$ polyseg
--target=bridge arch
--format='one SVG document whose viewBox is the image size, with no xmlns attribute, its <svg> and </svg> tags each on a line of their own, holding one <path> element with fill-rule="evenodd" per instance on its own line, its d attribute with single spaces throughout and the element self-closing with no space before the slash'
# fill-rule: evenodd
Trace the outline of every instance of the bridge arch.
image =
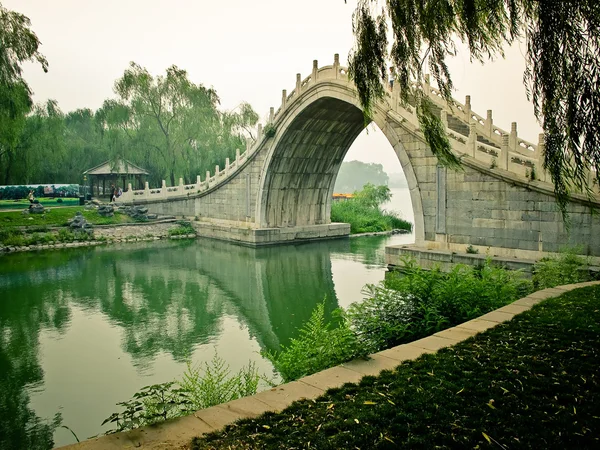
<svg viewBox="0 0 600 450">
<path fill-rule="evenodd" d="M 308 90 L 287 107 L 285 114 L 278 123 L 278 127 L 273 143 L 266 156 L 261 173 L 259 191 L 256 199 L 257 225 L 266 228 L 277 228 L 330 223 L 331 202 L 335 182 L 343 160 L 350 147 L 366 125 L 355 90 L 342 81 L 330 81 L 316 86 Z M 372 119 L 388 140 L 400 162 L 408 182 L 414 214 L 415 240 L 421 243 L 424 239 L 424 220 L 421 193 L 411 161 L 401 136 L 409 131 L 390 124 L 385 105 L 377 104 Z"/>
</svg>

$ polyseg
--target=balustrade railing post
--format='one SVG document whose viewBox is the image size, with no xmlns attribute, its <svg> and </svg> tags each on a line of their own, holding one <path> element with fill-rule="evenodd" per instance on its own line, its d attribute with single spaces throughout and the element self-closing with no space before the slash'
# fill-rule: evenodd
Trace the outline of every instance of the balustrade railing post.
<svg viewBox="0 0 600 450">
<path fill-rule="evenodd" d="M 444 125 L 444 129 L 448 129 L 448 114 L 446 110 L 442 109 L 440 112 L 440 116 L 442 124 Z"/>
<path fill-rule="evenodd" d="M 312 74 L 311 77 L 313 83 L 315 83 L 317 82 L 318 70 L 318 60 L 313 60 Z"/>
<path fill-rule="evenodd" d="M 470 95 L 466 95 L 465 100 L 465 112 L 464 110 L 465 116 L 465 121 L 468 123 L 472 122 L 471 121 L 471 97 Z"/>
<path fill-rule="evenodd" d="M 197 175 L 196 182 L 196 188 L 198 189 L 200 187 L 201 181 L 201 176 L 199 175 Z"/>
<path fill-rule="evenodd" d="M 508 170 L 509 154 L 509 136 L 503 133 L 502 138 L 502 142 L 500 155 L 500 159 L 498 163 L 498 165 L 501 169 Z"/>
<path fill-rule="evenodd" d="M 273 123 L 274 119 L 274 107 L 270 107 L 269 114 L 269 123 Z"/>
<path fill-rule="evenodd" d="M 475 158 L 476 158 L 477 152 L 477 129 L 476 124 L 473 120 L 469 124 L 469 134 L 466 145 L 466 153 Z"/>
<path fill-rule="evenodd" d="M 339 54 L 335 53 L 337 54 L 334 54 L 334 62 L 333 66 L 336 80 L 339 76 L 339 69 L 340 65 L 339 60 Z"/>
<path fill-rule="evenodd" d="M 514 151 L 516 150 L 518 146 L 517 127 L 517 122 L 512 122 L 511 125 L 511 129 L 509 137 L 509 147 Z"/>
<path fill-rule="evenodd" d="M 488 137 L 492 138 L 493 132 L 493 123 L 492 110 L 487 110 L 487 114 L 485 124 L 485 128 L 488 133 Z"/>
<path fill-rule="evenodd" d="M 543 132 L 538 135 L 538 143 L 536 153 L 537 169 L 538 177 L 541 181 L 546 182 L 550 182 L 551 179 L 548 173 L 543 166 L 543 160 L 545 152 L 545 136 Z"/>
<path fill-rule="evenodd" d="M 424 76 L 423 91 L 426 95 L 427 96 L 429 97 L 431 92 L 430 78 L 430 74 L 425 74 Z"/>
<path fill-rule="evenodd" d="M 236 161 L 238 161 L 239 163 L 240 157 L 240 149 L 238 148 L 236 148 Z"/>
<path fill-rule="evenodd" d="M 215 178 L 219 176 L 220 172 L 220 168 L 219 165 L 216 165 L 215 168 Z"/>
<path fill-rule="evenodd" d="M 287 90 L 285 89 L 282 90 L 282 94 L 281 111 L 282 111 L 285 109 L 287 101 Z"/>
<path fill-rule="evenodd" d="M 301 75 L 299 72 L 296 76 L 296 96 L 299 96 L 301 91 Z"/>
<path fill-rule="evenodd" d="M 263 129 L 262 124 L 259 123 L 257 126 L 257 136 L 256 141 L 259 142 L 263 135 Z"/>
</svg>

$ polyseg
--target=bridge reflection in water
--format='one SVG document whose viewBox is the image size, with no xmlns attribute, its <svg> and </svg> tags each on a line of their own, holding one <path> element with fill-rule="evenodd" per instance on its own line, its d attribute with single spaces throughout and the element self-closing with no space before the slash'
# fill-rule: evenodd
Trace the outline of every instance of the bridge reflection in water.
<svg viewBox="0 0 600 450">
<path fill-rule="evenodd" d="M 102 420 L 115 410 L 115 403 L 127 399 L 142 386 L 171 380 L 181 375 L 187 360 L 198 362 L 210 359 L 216 350 L 235 370 L 252 359 L 262 372 L 270 373 L 272 366 L 259 355 L 260 350 L 275 350 L 297 335 L 297 328 L 306 322 L 318 302 L 325 301 L 327 312 L 360 298 L 359 286 L 384 278 L 383 250 L 389 238 L 373 237 L 264 248 L 250 248 L 209 240 L 161 242 L 151 244 L 103 247 L 12 255 L 0 261 L 0 449 L 22 448 L 28 429 L 38 430 L 38 441 L 51 438 L 48 431 L 39 421 L 39 417 L 50 417 L 62 407 L 64 422 L 82 438 L 100 433 Z M 71 443 L 73 438 L 67 430 L 58 430 L 55 437 L 57 445 Z M 339 268 L 334 276 L 331 265 Z"/>
</svg>

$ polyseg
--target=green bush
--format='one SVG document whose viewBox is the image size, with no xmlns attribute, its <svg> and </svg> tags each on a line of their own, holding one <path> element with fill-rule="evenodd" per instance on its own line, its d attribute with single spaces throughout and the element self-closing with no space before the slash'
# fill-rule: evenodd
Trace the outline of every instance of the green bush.
<svg viewBox="0 0 600 450">
<path fill-rule="evenodd" d="M 577 254 L 577 249 L 569 249 L 562 252 L 559 256 L 543 258 L 534 265 L 533 274 L 533 282 L 537 290 L 561 285 L 582 282 L 590 280 L 589 269 L 589 264 L 586 258 Z"/>
<path fill-rule="evenodd" d="M 336 222 L 350 223 L 351 227 L 351 233 L 377 232 L 388 231 L 394 229 L 402 229 L 410 231 L 412 228 L 412 224 L 400 218 L 393 213 L 381 209 L 380 205 L 385 202 L 390 200 L 391 196 L 388 186 L 375 186 L 371 184 L 366 184 L 362 190 L 354 193 L 354 198 L 333 203 L 331 210 L 331 221 Z"/>
<path fill-rule="evenodd" d="M 195 230 L 191 224 L 187 221 L 179 221 L 177 222 L 178 226 L 177 228 L 173 228 L 169 230 L 169 235 L 172 236 L 186 235 L 191 234 L 195 234 Z"/>
<path fill-rule="evenodd" d="M 365 351 L 359 346 L 355 335 L 346 321 L 342 317 L 339 324 L 325 322 L 324 302 L 317 305 L 309 320 L 300 330 L 300 337 L 291 340 L 289 346 L 282 346 L 281 351 L 274 353 L 267 351 L 261 353 L 271 361 L 285 382 L 291 381 L 358 357 L 366 355 Z"/>
<path fill-rule="evenodd" d="M 347 311 L 347 316 L 361 344 L 371 352 L 421 338 L 479 316 L 528 294 L 532 289 L 532 284 L 523 277 L 522 273 L 495 267 L 488 261 L 480 269 L 458 264 L 448 273 L 443 273 L 437 268 L 429 271 L 419 267 L 413 259 L 404 259 L 403 274 L 393 273 L 383 282 L 378 285 L 366 286 L 365 293 L 369 296 L 363 302 L 352 304 Z"/>
</svg>

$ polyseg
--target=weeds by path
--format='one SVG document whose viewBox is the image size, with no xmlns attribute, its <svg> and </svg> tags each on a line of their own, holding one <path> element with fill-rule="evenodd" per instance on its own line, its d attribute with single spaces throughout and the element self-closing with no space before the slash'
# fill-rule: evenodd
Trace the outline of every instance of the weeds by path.
<svg viewBox="0 0 600 450">
<path fill-rule="evenodd" d="M 387 371 L 376 377 L 365 377 L 359 385 L 348 385 L 331 391 L 314 401 L 297 402 L 279 414 L 268 413 L 257 419 L 247 420 L 192 442 L 192 449 L 359 449 L 504 448 L 583 449 L 600 448 L 600 375 L 600 287 L 591 287 L 570 292 L 556 299 L 551 299 L 506 323 L 455 346 L 401 365 L 393 372 Z"/>
</svg>

